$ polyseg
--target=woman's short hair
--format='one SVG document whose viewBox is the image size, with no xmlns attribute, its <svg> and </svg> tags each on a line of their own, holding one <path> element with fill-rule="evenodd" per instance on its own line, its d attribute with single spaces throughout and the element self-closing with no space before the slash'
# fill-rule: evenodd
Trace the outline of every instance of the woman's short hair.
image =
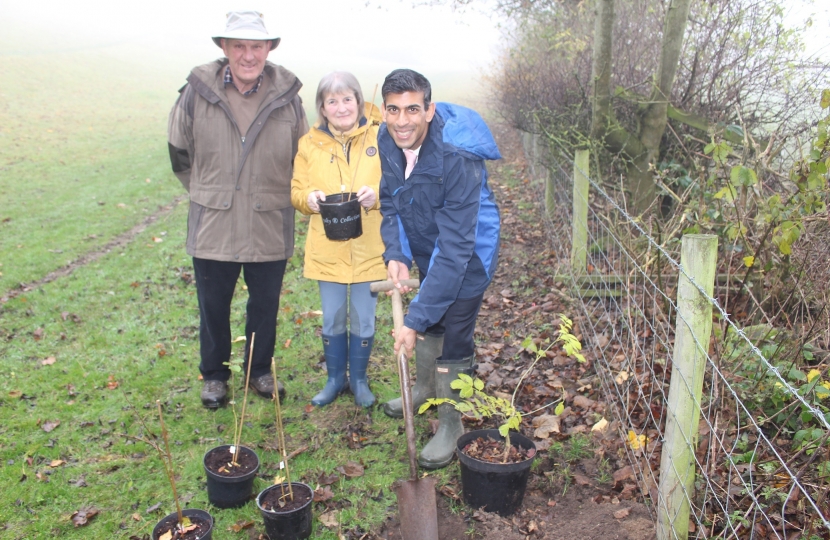
<svg viewBox="0 0 830 540">
<path fill-rule="evenodd" d="M 364 101 L 362 91 L 360 85 L 355 76 L 348 72 L 340 71 L 335 71 L 324 76 L 320 81 L 316 95 L 316 103 L 318 115 L 318 120 L 322 126 L 325 119 L 324 108 L 324 100 L 327 95 L 332 94 L 352 94 L 356 97 L 358 108 L 358 122 L 364 115 Z"/>
</svg>

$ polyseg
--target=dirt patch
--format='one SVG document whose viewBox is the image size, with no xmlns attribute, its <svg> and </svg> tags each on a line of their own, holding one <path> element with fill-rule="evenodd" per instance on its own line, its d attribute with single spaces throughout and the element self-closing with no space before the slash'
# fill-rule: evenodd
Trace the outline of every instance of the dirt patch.
<svg viewBox="0 0 830 540">
<path fill-rule="evenodd" d="M 174 198 L 170 204 L 161 207 L 155 212 L 127 231 L 115 237 L 100 248 L 81 255 L 76 259 L 65 265 L 51 272 L 41 279 L 27 283 L 22 283 L 17 287 L 6 292 L 0 298 L 0 304 L 5 303 L 9 300 L 53 281 L 71 274 L 78 268 L 93 262 L 114 249 L 125 246 L 145 230 L 149 226 L 157 221 L 162 217 L 171 213 L 179 204 L 188 199 L 188 195 L 181 195 Z"/>
<path fill-rule="evenodd" d="M 568 539 L 649 540 L 655 537 L 654 525 L 647 510 L 643 505 L 635 503 L 596 502 L 597 490 L 589 487 L 573 486 L 562 495 L 551 497 L 538 490 L 528 491 L 521 509 L 516 515 L 506 518 L 493 513 L 477 511 L 467 508 L 459 509 L 459 503 L 454 503 L 446 497 L 438 497 L 438 511 L 439 540 L 462 540 L 485 539 L 514 540 L 540 539 L 563 540 Z M 396 520 L 389 520 L 377 537 L 387 540 L 401 540 L 400 523 Z"/>
</svg>

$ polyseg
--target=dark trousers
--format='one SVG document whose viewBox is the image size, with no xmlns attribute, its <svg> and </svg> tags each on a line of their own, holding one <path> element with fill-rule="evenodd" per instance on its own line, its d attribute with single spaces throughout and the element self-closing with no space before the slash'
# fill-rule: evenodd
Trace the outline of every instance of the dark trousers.
<svg viewBox="0 0 830 540">
<path fill-rule="evenodd" d="M 231 345 L 230 312 L 233 295 L 241 270 L 248 289 L 248 300 L 246 310 L 246 324 L 245 367 L 246 373 L 252 332 L 256 334 L 250 376 L 254 378 L 270 372 L 271 359 L 274 353 L 276 336 L 276 324 L 281 288 L 286 265 L 286 260 L 257 263 L 238 263 L 194 258 L 193 263 L 195 274 L 200 315 L 200 346 L 201 362 L 199 368 L 204 380 L 215 380 L 228 381 L 231 372 L 223 363 L 228 362 L 231 355 Z"/>
<path fill-rule="evenodd" d="M 441 358 L 447 360 L 459 360 L 473 356 L 475 351 L 474 334 L 476 321 L 483 299 L 483 293 L 478 296 L 466 299 L 458 299 L 452 303 L 441 320 L 426 330 L 426 334 L 437 335 L 444 335 L 443 347 Z"/>
</svg>

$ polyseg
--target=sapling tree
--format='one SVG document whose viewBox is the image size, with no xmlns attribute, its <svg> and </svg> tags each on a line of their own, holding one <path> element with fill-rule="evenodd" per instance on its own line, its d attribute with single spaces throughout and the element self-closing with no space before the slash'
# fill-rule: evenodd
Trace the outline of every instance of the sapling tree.
<svg viewBox="0 0 830 540">
<path fill-rule="evenodd" d="M 255 333 L 251 334 L 251 343 L 249 349 L 248 368 L 246 372 L 242 411 L 238 418 L 236 411 L 235 394 L 234 390 L 235 384 L 235 375 L 242 373 L 242 359 L 231 357 L 228 362 L 223 363 L 229 368 L 231 374 L 231 406 L 234 418 L 234 436 L 233 443 L 230 450 L 232 454 L 232 459 L 229 465 L 231 467 L 238 466 L 237 460 L 241 437 L 242 428 L 244 424 L 244 418 L 247 401 L 247 397 L 255 338 Z"/>
<path fill-rule="evenodd" d="M 554 415 L 560 415 L 564 409 L 564 404 L 560 399 L 527 413 L 521 413 L 515 406 L 516 396 L 523 380 L 532 373 L 535 366 L 555 344 L 561 344 L 563 351 L 580 362 L 585 362 L 585 358 L 580 352 L 582 347 L 580 342 L 571 332 L 573 325 L 572 320 L 560 314 L 560 322 L 555 339 L 545 347 L 538 347 L 531 337 L 525 338 L 522 347 L 536 356 L 520 377 L 510 400 L 485 393 L 485 384 L 481 379 L 462 373 L 451 384 L 452 388 L 459 391 L 460 402 L 447 398 L 430 398 L 418 409 L 420 415 L 431 407 L 447 403 L 453 406 L 465 416 L 478 419 L 494 417 L 500 420 L 498 431 L 505 440 L 503 463 L 507 460 L 511 446 L 509 434 L 511 430 L 518 431 L 523 416 L 534 414 L 556 404 Z"/>
<path fill-rule="evenodd" d="M 131 439 L 145 443 L 155 450 L 163 464 L 164 470 L 170 484 L 177 511 L 177 524 L 170 530 L 161 535 L 158 540 L 170 540 L 174 538 L 174 532 L 180 536 L 199 527 L 183 514 L 176 487 L 172 455 L 170 451 L 168 433 L 164 424 L 162 407 L 160 400 L 156 400 L 161 431 L 164 448 L 157 442 L 143 419 L 129 401 L 126 393 L 121 390 L 135 416 L 148 436 L 143 437 L 125 436 Z"/>
</svg>

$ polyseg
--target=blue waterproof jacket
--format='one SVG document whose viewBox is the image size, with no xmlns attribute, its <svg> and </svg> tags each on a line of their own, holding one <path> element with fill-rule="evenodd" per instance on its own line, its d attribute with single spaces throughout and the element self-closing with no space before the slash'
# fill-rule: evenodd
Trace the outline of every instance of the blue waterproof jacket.
<svg viewBox="0 0 830 540">
<path fill-rule="evenodd" d="M 488 176 L 484 161 L 502 158 L 488 127 L 478 113 L 465 107 L 444 103 L 436 103 L 436 113 L 430 125 L 417 162 L 409 178 L 404 180 L 405 158 L 389 134 L 385 123 L 381 125 L 378 137 L 382 172 L 380 195 L 382 220 L 381 232 L 385 246 L 384 261 L 397 260 L 410 267 L 414 259 L 423 278 L 418 295 L 411 302 L 404 322 L 406 326 L 420 332 L 439 322 L 450 305 L 457 299 L 473 298 L 483 293 L 492 279 L 497 265 L 500 227 L 499 213 L 494 196 L 487 183 Z"/>
</svg>

